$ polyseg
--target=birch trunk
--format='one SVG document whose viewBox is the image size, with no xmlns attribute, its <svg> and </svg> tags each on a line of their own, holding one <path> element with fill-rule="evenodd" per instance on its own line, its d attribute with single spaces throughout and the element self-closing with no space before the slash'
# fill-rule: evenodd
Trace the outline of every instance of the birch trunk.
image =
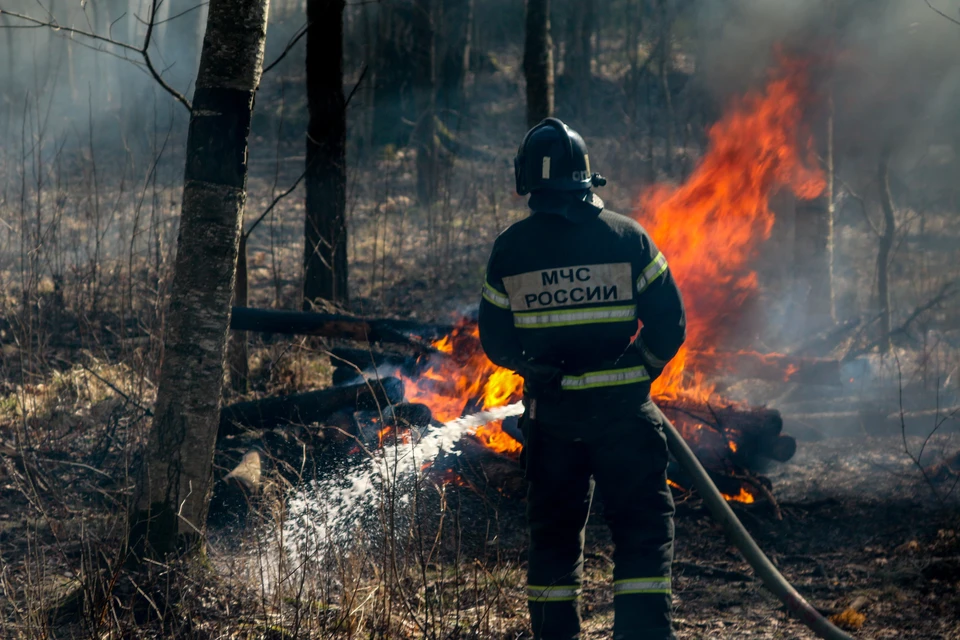
<svg viewBox="0 0 960 640">
<path fill-rule="evenodd" d="M 155 557 L 198 549 L 203 536 L 211 491 L 213 454 L 218 428 L 226 342 L 244 204 L 247 170 L 247 142 L 255 93 L 261 75 L 269 0 L 211 0 L 190 122 L 178 246 L 153 423 L 142 469 L 129 538 L 133 552 Z"/>
</svg>

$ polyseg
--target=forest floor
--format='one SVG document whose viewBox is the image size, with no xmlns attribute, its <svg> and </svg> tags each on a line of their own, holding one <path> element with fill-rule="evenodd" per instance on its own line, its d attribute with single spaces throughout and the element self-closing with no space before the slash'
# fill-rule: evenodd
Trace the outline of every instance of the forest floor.
<svg viewBox="0 0 960 640">
<path fill-rule="evenodd" d="M 50 383 L 78 407 L 70 421 L 57 401 L 45 404 L 48 425 L 68 425 L 60 436 L 27 446 L 30 456 L 17 458 L 13 433 L 25 423 L 6 419 L 0 429 L 0 637 L 187 637 L 192 638 L 421 637 L 425 634 L 407 619 L 386 626 L 372 614 L 354 613 L 348 625 L 318 625 L 344 602 L 296 603 L 266 595 L 269 586 L 250 580 L 250 545 L 237 537 L 255 537 L 254 528 L 213 532 L 214 550 L 206 570 L 182 570 L 182 597 L 176 603 L 178 626 L 134 619 L 118 597 L 109 608 L 95 592 L 94 565 L 120 566 L 110 546 L 122 529 L 121 510 L 128 487 L 129 453 L 142 435 L 140 410 L 105 387 L 83 392 L 99 379 L 77 374 L 70 380 Z M 960 492 L 949 482 L 930 485 L 903 451 L 904 440 L 895 435 L 838 437 L 801 443 L 795 459 L 767 471 L 783 517 L 779 521 L 769 504 L 733 505 L 744 524 L 795 587 L 825 614 L 837 614 L 853 606 L 863 618 L 850 614 L 857 638 L 960 639 Z M 428 628 L 430 638 L 531 638 L 523 592 L 525 559 L 524 498 L 519 473 L 482 491 L 475 485 L 447 485 L 445 503 L 456 506 L 457 544 L 443 552 L 458 579 L 425 579 L 424 595 L 452 588 L 463 607 L 450 608 Z M 678 496 L 674 589 L 675 623 L 680 638 L 814 638 L 758 581 L 695 496 Z M 611 637 L 614 610 L 610 590 L 612 544 L 600 513 L 594 513 L 588 526 L 583 614 L 585 640 Z M 48 615 L 79 589 L 102 608 L 86 606 L 84 616 L 57 620 Z M 936 435 L 927 446 L 950 448 L 957 434 Z M 114 369 L 97 369 L 97 375 L 124 389 Z M 467 624 L 473 610 L 486 600 L 484 622 Z M 247 577 L 228 568 L 246 563 Z M 487 577 L 479 591 L 474 581 L 479 574 Z M 921 441 L 906 439 L 912 449 Z"/>
</svg>

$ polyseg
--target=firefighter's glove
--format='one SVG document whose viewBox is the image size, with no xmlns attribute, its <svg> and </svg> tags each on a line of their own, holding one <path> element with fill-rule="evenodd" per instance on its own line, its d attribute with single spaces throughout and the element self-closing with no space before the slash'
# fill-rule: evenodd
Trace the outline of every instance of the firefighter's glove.
<svg viewBox="0 0 960 640">
<path fill-rule="evenodd" d="M 519 373 L 523 376 L 526 394 L 533 398 L 549 402 L 559 402 L 561 394 L 561 384 L 563 373 L 560 369 L 551 366 L 533 363 L 527 363 Z"/>
<path fill-rule="evenodd" d="M 651 383 L 659 377 L 663 371 L 668 361 L 660 358 L 649 349 L 644 343 L 641 334 L 632 345 L 639 353 L 649 376 Z"/>
</svg>

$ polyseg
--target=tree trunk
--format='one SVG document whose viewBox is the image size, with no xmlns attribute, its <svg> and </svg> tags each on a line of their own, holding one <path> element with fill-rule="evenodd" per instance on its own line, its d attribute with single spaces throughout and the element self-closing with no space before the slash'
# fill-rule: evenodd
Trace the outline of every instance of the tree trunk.
<svg viewBox="0 0 960 640">
<path fill-rule="evenodd" d="M 826 237 L 827 263 L 828 270 L 826 295 L 828 299 L 830 321 L 833 323 L 837 322 L 835 275 L 835 218 L 836 214 L 835 199 L 835 172 L 834 131 L 835 113 L 832 88 L 828 98 L 826 167 L 827 180 L 826 191 L 827 204 Z"/>
<path fill-rule="evenodd" d="M 235 331 L 230 333 L 228 347 L 228 366 L 229 380 L 232 390 L 241 394 L 248 392 L 249 362 L 247 344 L 247 333 L 243 331 Z M 248 303 L 248 280 L 246 246 L 246 235 L 242 234 L 239 243 L 233 300 L 232 307 L 246 307 Z"/>
<path fill-rule="evenodd" d="M 524 74 L 526 79 L 527 119 L 528 127 L 533 127 L 543 119 L 554 114 L 554 79 L 553 50 L 550 29 L 550 11 L 549 0 L 527 0 L 525 23 L 525 41 L 523 63 Z"/>
<path fill-rule="evenodd" d="M 154 418 L 143 465 L 129 538 L 133 552 L 160 558 L 170 552 L 197 550 L 203 535 L 211 491 L 213 454 L 217 435 L 227 333 L 243 211 L 246 197 L 247 147 L 253 103 L 262 68 L 267 18 L 268 0 L 211 0 L 190 122 L 178 245 Z"/>
<path fill-rule="evenodd" d="M 658 11 L 660 26 L 660 38 L 658 55 L 658 73 L 662 95 L 664 119 L 663 123 L 665 151 L 664 155 L 665 169 L 668 175 L 673 175 L 675 146 L 674 134 L 675 122 L 671 91 L 669 83 L 669 70 L 671 51 L 671 42 L 672 18 L 668 15 L 667 0 L 658 0 Z"/>
<path fill-rule="evenodd" d="M 593 29 L 594 13 L 593 0 L 573 0 L 569 5 L 567 41 L 564 58 L 564 73 L 569 79 L 569 87 L 572 91 L 572 105 L 577 116 L 582 120 L 586 118 L 588 114 L 592 52 L 591 39 Z"/>
<path fill-rule="evenodd" d="M 643 0 L 627 0 L 626 11 L 626 35 L 625 39 L 626 57 L 630 69 L 625 82 L 625 88 L 627 95 L 627 114 L 631 122 L 631 133 L 634 138 L 639 131 L 638 113 L 639 71 L 639 53 L 638 48 L 643 25 Z"/>
<path fill-rule="evenodd" d="M 891 327 L 891 308 L 889 288 L 889 258 L 894 242 L 895 225 L 894 209 L 889 182 L 889 161 L 891 150 L 889 145 L 884 147 L 881 153 L 878 169 L 880 200 L 884 222 L 883 230 L 879 240 L 877 260 L 877 282 L 878 304 L 880 311 L 880 342 L 879 347 L 882 352 L 889 352 L 891 345 L 890 339 Z"/>
<path fill-rule="evenodd" d="M 359 89 L 363 98 L 364 107 L 362 111 L 358 147 L 358 160 L 364 160 L 372 147 L 372 139 L 374 120 L 374 111 L 373 107 L 375 99 L 376 81 L 375 63 L 377 34 L 375 21 L 371 15 L 372 10 L 370 4 L 365 2 L 360 8 L 363 34 L 363 48 L 362 55 L 366 65 L 368 78 Z"/>
<path fill-rule="evenodd" d="M 436 132 L 436 86 L 434 66 L 435 48 L 435 33 L 433 19 L 433 0 L 414 0 L 411 14 L 412 44 L 413 84 L 417 123 L 414 134 L 417 151 L 416 162 L 418 201 L 425 206 L 431 205 L 436 198 L 438 189 L 438 148 Z"/>
<path fill-rule="evenodd" d="M 586 118 L 590 100 L 590 63 L 594 53 L 590 41 L 593 30 L 593 17 L 594 11 L 593 0 L 574 0 L 568 4 L 567 25 L 567 40 L 563 58 L 563 74 L 567 79 L 572 98 L 570 102 L 576 115 L 581 119 Z"/>
<path fill-rule="evenodd" d="M 306 73 L 309 119 L 306 143 L 306 172 L 305 179 L 306 197 L 303 304 L 304 310 L 309 310 L 318 298 L 342 304 L 348 300 L 346 204 L 346 113 L 343 89 L 342 57 L 344 0 L 307 0 Z"/>
<path fill-rule="evenodd" d="M 440 33 L 443 39 L 438 94 L 438 105 L 441 110 L 443 120 L 449 123 L 456 130 L 461 122 L 465 105 L 464 98 L 464 83 L 470 57 L 474 0 L 443 0 L 443 27 Z"/>
<path fill-rule="evenodd" d="M 405 122 L 414 122 L 418 119 L 412 93 L 413 79 L 411 22 L 412 0 L 385 0 L 380 4 L 378 24 L 372 141 L 374 146 L 393 145 L 399 147 L 407 144 L 411 129 Z"/>
<path fill-rule="evenodd" d="M 825 120 L 820 120 L 816 128 L 824 133 L 818 140 L 821 155 L 825 157 L 825 171 L 827 179 L 827 187 L 821 195 L 811 200 L 796 201 L 795 234 L 795 274 L 801 295 L 799 302 L 804 312 L 806 326 L 802 329 L 807 332 L 820 331 L 834 323 L 835 312 L 832 267 L 833 261 L 833 124 L 832 112 L 828 109 Z"/>
</svg>

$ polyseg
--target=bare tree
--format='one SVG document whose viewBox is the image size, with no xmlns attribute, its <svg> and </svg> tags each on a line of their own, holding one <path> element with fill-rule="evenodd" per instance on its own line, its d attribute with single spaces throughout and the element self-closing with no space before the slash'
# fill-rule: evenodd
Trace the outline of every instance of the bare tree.
<svg viewBox="0 0 960 640">
<path fill-rule="evenodd" d="M 371 139 L 375 146 L 389 145 L 402 146 L 408 142 L 410 133 L 408 122 L 416 122 L 417 116 L 413 96 L 413 80 L 414 68 L 412 58 L 412 29 L 414 4 L 412 0 L 384 0 L 380 5 L 378 15 L 374 93 L 374 109 Z"/>
<path fill-rule="evenodd" d="M 142 469 L 129 537 L 133 551 L 153 557 L 198 548 L 204 530 L 212 484 L 212 461 L 218 426 L 226 340 L 246 190 L 248 137 L 255 94 L 260 79 L 266 33 L 268 0 L 211 0 L 190 122 L 178 246 L 153 423 Z"/>
<path fill-rule="evenodd" d="M 578 117 L 582 119 L 588 115 L 592 55 L 591 34 L 592 36 L 595 7 L 593 0 L 574 0 L 568 3 L 567 30 L 567 39 L 564 54 L 563 73 L 569 81 L 569 86 L 573 93 L 572 103 Z"/>
<path fill-rule="evenodd" d="M 443 0 L 443 27 L 439 35 L 442 39 L 442 47 L 438 88 L 438 105 L 444 115 L 444 119 L 458 124 L 464 108 L 464 83 L 470 56 L 472 36 L 474 0 Z"/>
<path fill-rule="evenodd" d="M 550 0 L 527 0 L 525 22 L 525 41 L 523 63 L 524 74 L 526 79 L 527 125 L 531 128 L 544 118 L 554 115 L 554 68 L 550 21 Z"/>
<path fill-rule="evenodd" d="M 303 304 L 307 310 L 319 299 L 345 304 L 348 298 L 347 231 L 345 214 L 346 209 L 346 105 L 343 90 L 343 24 L 344 0 L 307 0 L 307 21 L 306 68 L 309 120 L 306 141 L 306 207 L 305 226 Z"/>
<path fill-rule="evenodd" d="M 675 117 L 669 77 L 672 49 L 671 40 L 673 21 L 673 16 L 666 0 L 657 0 L 657 10 L 660 32 L 657 54 L 659 83 L 662 94 L 664 117 L 663 125 L 665 150 L 664 156 L 666 172 L 671 175 L 674 169 L 675 141 Z"/>
<path fill-rule="evenodd" d="M 412 12 L 412 58 L 414 70 L 413 77 L 414 98 L 416 107 L 417 123 L 414 132 L 414 140 L 416 145 L 417 193 L 419 202 L 424 205 L 431 205 L 436 198 L 438 187 L 438 170 L 439 152 L 436 133 L 436 76 L 434 67 L 435 55 L 434 0 L 414 0 Z"/>
<path fill-rule="evenodd" d="M 889 181 L 889 161 L 892 147 L 888 144 L 882 149 L 878 166 L 878 178 L 880 202 L 884 221 L 882 232 L 879 237 L 877 260 L 877 286 L 878 304 L 880 311 L 880 352 L 889 352 L 891 345 L 891 306 L 889 286 L 889 264 L 890 254 L 893 247 L 896 228 L 893 203 Z"/>
</svg>

